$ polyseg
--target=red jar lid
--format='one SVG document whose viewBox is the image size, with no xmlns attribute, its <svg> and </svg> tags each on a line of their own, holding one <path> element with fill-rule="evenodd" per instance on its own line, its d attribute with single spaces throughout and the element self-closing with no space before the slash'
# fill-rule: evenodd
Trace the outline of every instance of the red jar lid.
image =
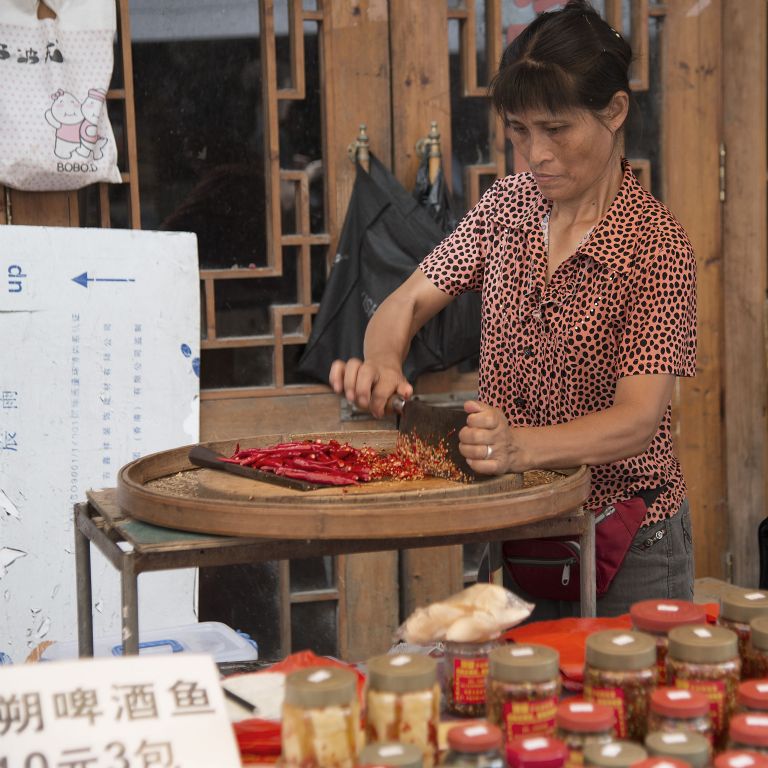
<svg viewBox="0 0 768 768">
<path fill-rule="evenodd" d="M 502 733 L 498 726 L 488 722 L 480 721 L 452 727 L 447 733 L 447 740 L 449 748 L 462 752 L 475 753 L 480 753 L 502 748 Z"/>
<path fill-rule="evenodd" d="M 672 687 L 661 687 L 653 691 L 650 700 L 650 711 L 672 718 L 693 718 L 707 715 L 710 709 L 709 701 L 706 695 L 700 692 Z"/>
<path fill-rule="evenodd" d="M 759 710 L 768 710 L 768 679 L 760 679 L 742 682 L 738 687 L 737 698 L 737 702 L 749 708 Z"/>
<path fill-rule="evenodd" d="M 527 737 L 520 737 L 510 740 L 507 745 L 507 762 L 510 768 L 562 768 L 568 755 L 568 749 L 564 743 L 552 738 L 532 735 Z"/>
<path fill-rule="evenodd" d="M 674 758 L 661 756 L 652 756 L 633 764 L 632 768 L 690 768 L 690 764 L 682 760 Z M 744 766 L 744 768 L 751 768 L 748 766 Z"/>
<path fill-rule="evenodd" d="M 615 720 L 613 710 L 605 705 L 589 702 L 582 699 L 569 699 L 559 704 L 556 713 L 556 720 L 557 726 L 569 731 L 588 733 L 605 731 L 613 727 Z"/>
<path fill-rule="evenodd" d="M 760 753 L 744 750 L 726 750 L 715 757 L 714 762 L 715 768 L 768 768 L 768 758 Z"/>
<path fill-rule="evenodd" d="M 676 600 L 663 600 L 655 599 L 637 602 L 630 607 L 630 615 L 634 627 L 639 630 L 657 633 L 666 633 L 673 627 L 690 624 L 705 624 L 707 620 L 705 607 L 688 601 Z"/>
<path fill-rule="evenodd" d="M 731 741 L 736 743 L 763 747 L 768 746 L 768 715 L 760 713 L 743 713 L 733 717 L 730 722 L 730 728 L 729 733 Z"/>
</svg>

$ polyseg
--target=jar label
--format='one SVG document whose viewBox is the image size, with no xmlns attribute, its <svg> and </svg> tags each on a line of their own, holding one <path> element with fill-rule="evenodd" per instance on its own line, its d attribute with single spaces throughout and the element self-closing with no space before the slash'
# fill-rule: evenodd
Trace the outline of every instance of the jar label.
<svg viewBox="0 0 768 768">
<path fill-rule="evenodd" d="M 474 659 L 456 658 L 453 664 L 454 675 L 453 680 L 453 694 L 454 702 L 459 705 L 484 703 L 486 699 L 485 689 L 489 663 L 487 657 Z"/>
<path fill-rule="evenodd" d="M 516 737 L 537 734 L 550 735 L 554 733 L 557 701 L 554 697 L 533 701 L 505 701 L 502 710 L 502 716 L 506 734 L 508 740 Z"/>
<path fill-rule="evenodd" d="M 600 687 L 584 686 L 584 696 L 592 702 L 601 704 L 612 709 L 614 713 L 616 735 L 618 739 L 623 739 L 627 737 L 627 727 L 626 716 L 625 697 L 623 689 L 619 687 Z"/>
<path fill-rule="evenodd" d="M 724 726 L 725 688 L 725 682 L 721 680 L 703 680 L 677 679 L 675 682 L 676 687 L 683 689 L 700 692 L 706 695 L 710 703 L 710 714 L 712 722 L 712 727 L 713 735 L 719 734 Z"/>
<path fill-rule="evenodd" d="M 565 768 L 582 768 L 584 762 L 583 749 L 569 749 L 565 765 Z"/>
</svg>

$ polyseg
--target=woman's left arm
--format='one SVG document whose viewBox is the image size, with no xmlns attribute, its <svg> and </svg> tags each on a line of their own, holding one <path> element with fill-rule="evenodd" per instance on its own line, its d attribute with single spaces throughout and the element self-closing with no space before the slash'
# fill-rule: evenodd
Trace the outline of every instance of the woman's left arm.
<svg viewBox="0 0 768 768">
<path fill-rule="evenodd" d="M 605 410 L 591 413 L 562 424 L 540 427 L 510 427 L 499 409 L 474 401 L 466 402 L 465 409 L 469 414 L 466 427 L 460 432 L 460 450 L 474 470 L 482 474 L 501 474 L 507 472 L 520 472 L 535 468 L 558 468 L 609 463 L 640 454 L 648 447 L 656 432 L 672 395 L 676 376 L 668 374 L 624 376 L 616 384 L 614 404 Z M 485 458 L 491 445 L 491 458 Z"/>
</svg>

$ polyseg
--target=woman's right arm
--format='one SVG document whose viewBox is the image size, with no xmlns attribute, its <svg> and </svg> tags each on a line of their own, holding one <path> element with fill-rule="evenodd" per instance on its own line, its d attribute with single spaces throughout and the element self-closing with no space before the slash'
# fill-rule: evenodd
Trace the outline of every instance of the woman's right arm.
<svg viewBox="0 0 768 768">
<path fill-rule="evenodd" d="M 382 418 L 388 400 L 395 392 L 408 399 L 412 393 L 412 387 L 403 375 L 402 365 L 408 353 L 412 339 L 424 324 L 451 302 L 455 298 L 438 288 L 418 269 L 379 306 L 367 326 L 364 344 L 364 362 L 354 357 L 347 361 L 337 360 L 332 364 L 329 379 L 334 392 L 345 395 L 348 400 L 361 408 L 368 410 L 377 418 Z"/>
</svg>

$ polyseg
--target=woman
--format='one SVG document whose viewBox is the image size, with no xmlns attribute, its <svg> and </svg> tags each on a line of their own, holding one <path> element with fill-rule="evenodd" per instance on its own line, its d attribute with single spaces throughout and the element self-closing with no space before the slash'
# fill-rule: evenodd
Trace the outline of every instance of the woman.
<svg viewBox="0 0 768 768">
<path fill-rule="evenodd" d="M 501 178 L 397 291 L 382 303 L 366 330 L 364 360 L 335 361 L 329 377 L 334 390 L 380 417 L 393 392 L 408 398 L 413 392 L 400 367 L 414 333 L 464 290 L 481 291 L 483 307 L 478 401 L 466 402 L 467 426 L 460 432 L 461 451 L 476 472 L 492 474 L 587 464 L 592 468 L 592 492 L 585 506 L 596 514 L 625 501 L 644 500 L 639 529 L 612 584 L 598 600 L 599 615 L 623 614 L 635 600 L 652 597 L 692 599 L 693 559 L 686 486 L 671 443 L 670 403 L 676 377 L 695 375 L 695 260 L 687 235 L 669 211 L 639 185 L 622 154 L 624 124 L 628 114 L 630 47 L 586 2 L 571 0 L 564 9 L 540 15 L 508 46 L 490 90 L 494 104 L 505 120 L 507 136 L 532 172 Z"/>
</svg>

